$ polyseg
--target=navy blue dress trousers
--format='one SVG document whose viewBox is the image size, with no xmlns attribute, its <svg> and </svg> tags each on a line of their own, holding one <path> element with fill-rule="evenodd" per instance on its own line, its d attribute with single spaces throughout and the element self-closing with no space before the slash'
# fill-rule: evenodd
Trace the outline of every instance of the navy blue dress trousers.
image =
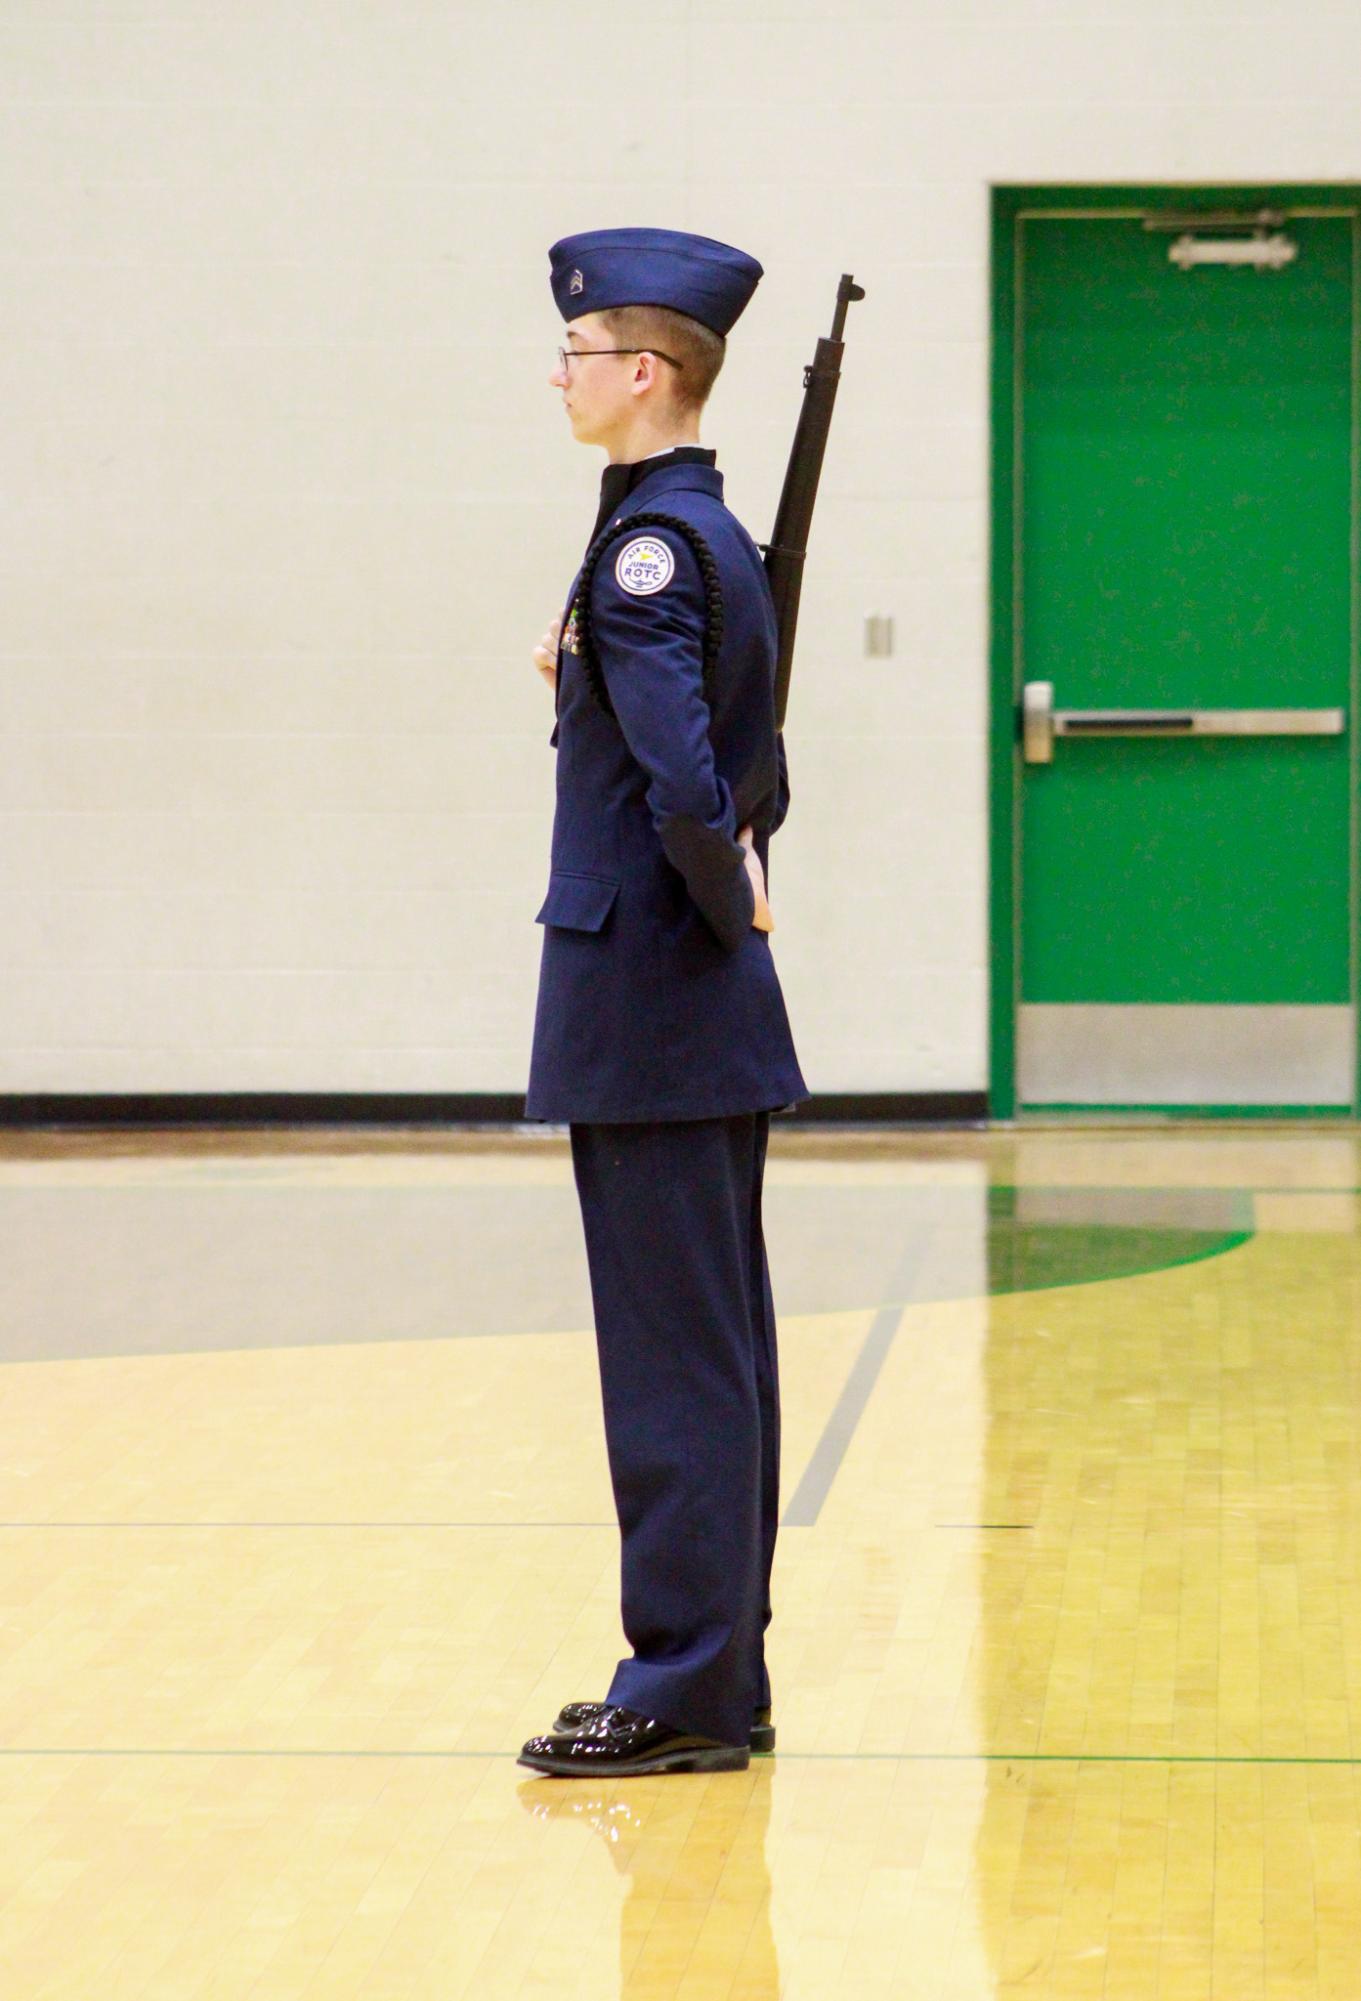
<svg viewBox="0 0 1361 2001">
<path fill-rule="evenodd" d="M 755 1710 L 771 1701 L 764 1652 L 778 1505 L 779 1411 L 775 1321 L 760 1212 L 769 1115 L 806 1097 L 767 934 L 753 928 L 754 897 L 738 841 L 734 794 L 744 799 L 762 865 L 788 804 L 787 772 L 774 718 L 775 616 L 759 550 L 727 508 L 712 453 L 687 449 L 606 473 L 598 528 L 623 524 L 594 568 L 588 610 L 604 705 L 578 651 L 580 571 L 568 599 L 558 659 L 557 794 L 526 1117 L 568 1123 L 591 1282 L 609 1464 L 621 1534 L 622 1617 L 632 1656 L 620 1662 L 605 1699 L 728 1743 L 745 1743 Z M 652 522 L 629 534 L 630 516 L 658 511 L 679 518 L 701 538 L 723 593 L 723 638 L 706 687 L 703 657 L 707 584 L 689 536 Z"/>
<path fill-rule="evenodd" d="M 572 1124 L 572 1159 L 582 1209 L 595 1317 L 607 1451 L 621 1538 L 621 1613 L 632 1656 L 619 1662 L 605 1700 L 730 1744 L 746 1742 L 755 1710 L 771 1704 L 764 1650 L 778 1514 L 779 1406 L 775 1319 L 760 1213 L 769 1114 L 747 1113 L 720 1119 L 670 1123 Z"/>
</svg>

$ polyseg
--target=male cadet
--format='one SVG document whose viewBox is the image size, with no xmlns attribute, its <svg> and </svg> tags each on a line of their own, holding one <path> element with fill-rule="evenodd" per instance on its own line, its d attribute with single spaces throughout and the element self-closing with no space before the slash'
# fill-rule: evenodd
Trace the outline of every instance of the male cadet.
<svg viewBox="0 0 1361 2001">
<path fill-rule="evenodd" d="M 774 717 L 775 615 L 759 550 L 725 505 L 715 453 L 698 446 L 699 413 L 725 356 L 725 339 L 763 272 L 753 257 L 701 235 L 626 227 L 564 238 L 550 251 L 551 285 L 567 331 L 550 383 L 562 391 L 575 438 L 608 453 L 593 541 L 569 595 L 567 631 L 555 620 L 534 658 L 557 692 L 557 795 L 526 1117 L 569 1124 L 594 1305 L 607 1449 L 622 1542 L 622 1624 L 634 1654 L 618 1665 L 604 1702 L 568 1703 L 547 1735 L 529 1740 L 518 1762 L 554 1776 L 738 1770 L 774 1742 L 763 1646 L 777 1518 L 779 1417 L 775 1321 L 761 1226 L 762 1183 L 770 1111 L 806 1097 L 770 948 L 764 864 L 788 799 Z M 753 802 L 740 829 L 733 802 Z"/>
</svg>

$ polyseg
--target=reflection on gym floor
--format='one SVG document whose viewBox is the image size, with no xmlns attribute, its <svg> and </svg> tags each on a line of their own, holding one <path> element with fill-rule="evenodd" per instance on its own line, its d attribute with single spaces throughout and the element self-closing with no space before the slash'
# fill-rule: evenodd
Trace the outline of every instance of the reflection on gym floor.
<svg viewBox="0 0 1361 2001">
<path fill-rule="evenodd" d="M 565 1140 L 551 1135 L 11 1135 L 0 1157 L 5 1253 L 0 1269 L 0 1699 L 6 1778 L 0 1833 L 0 1980 L 15 1996 L 602 1996 L 1130 1997 L 1352 1997 L 1361 1914 L 1361 1608 L 1357 1580 L 1360 1157 L 1351 1129 L 1032 1130 L 1014 1134 L 820 1135 L 775 1125 L 766 1218 L 781 1337 L 786 1456 L 771 1661 L 780 1749 L 742 1774 L 592 1784 L 527 1778 L 513 1755 L 565 1700 L 600 1694 L 618 1654 L 617 1561 L 580 1232 Z"/>
</svg>

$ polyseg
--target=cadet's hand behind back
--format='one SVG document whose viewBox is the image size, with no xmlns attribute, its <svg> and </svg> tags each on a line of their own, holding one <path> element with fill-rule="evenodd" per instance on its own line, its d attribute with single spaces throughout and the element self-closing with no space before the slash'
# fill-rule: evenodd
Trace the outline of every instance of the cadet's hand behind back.
<svg viewBox="0 0 1361 2001">
<path fill-rule="evenodd" d="M 533 661 L 552 691 L 556 691 L 557 655 L 558 643 L 562 625 L 562 617 L 560 612 L 553 620 L 539 643 L 533 650 Z"/>
<path fill-rule="evenodd" d="M 745 852 L 745 867 L 752 884 L 755 901 L 752 927 L 765 932 L 773 931 L 774 923 L 766 895 L 764 874 L 760 860 L 754 849 L 752 826 L 748 824 L 738 831 L 738 839 Z"/>
</svg>

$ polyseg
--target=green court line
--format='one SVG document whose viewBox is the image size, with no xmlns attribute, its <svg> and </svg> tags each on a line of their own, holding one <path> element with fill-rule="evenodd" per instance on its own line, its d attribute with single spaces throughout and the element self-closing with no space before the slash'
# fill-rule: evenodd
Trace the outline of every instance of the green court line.
<svg viewBox="0 0 1361 2001">
<path fill-rule="evenodd" d="M 1061 1754 L 995 1752 L 991 1753 L 939 1753 L 927 1752 L 893 1753 L 777 1752 L 766 1755 L 802 1760 L 928 1762 L 1014 1763 L 1125 1764 L 1288 1766 L 1322 1766 L 1361 1767 L 1361 1756 L 1263 1756 L 1199 1754 L 1110 1754 L 1081 1752 Z"/>
<path fill-rule="evenodd" d="M 1124 1283 L 1132 1279 L 1147 1277 L 1217 1258 L 1251 1241 L 1257 1232 L 1252 1228 L 1226 1233 L 1209 1244 L 1153 1264 L 1128 1271 L 1096 1271 L 1075 1276 L 1049 1279 L 1030 1285 L 990 1288 L 987 1297 L 991 1299 L 1018 1298 L 1030 1293 L 1048 1292 L 1104 1283 Z"/>
<path fill-rule="evenodd" d="M 882 1752 L 876 1753 L 780 1751 L 754 1755 L 776 1762 L 952 1762 L 976 1764 L 1000 1763 L 1135 1764 L 1206 1766 L 1307 1767 L 1361 1768 L 1361 1756 L 1292 1756 L 1113 1754 L 1082 1752 L 1059 1754 L 1003 1752 L 958 1753 L 942 1752 Z M 202 1758 L 512 1760 L 518 1756 L 518 1746 L 484 1750 L 415 1750 L 217 1747 L 43 1747 L 0 1746 L 0 1757 Z M 611 1775 L 604 1773 L 580 1775 L 604 1783 Z"/>
</svg>

